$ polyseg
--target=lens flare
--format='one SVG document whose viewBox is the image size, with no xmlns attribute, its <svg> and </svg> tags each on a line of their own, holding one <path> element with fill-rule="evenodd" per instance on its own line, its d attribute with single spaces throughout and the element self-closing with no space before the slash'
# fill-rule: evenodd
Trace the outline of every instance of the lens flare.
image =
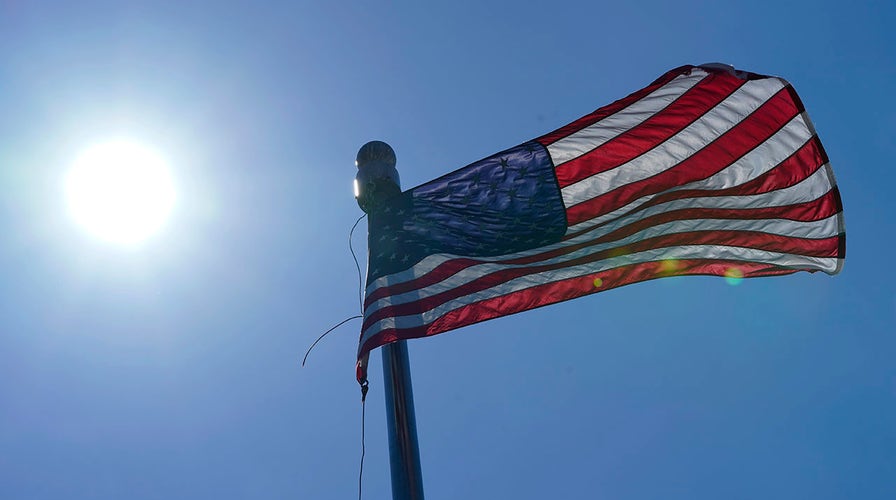
<svg viewBox="0 0 896 500">
<path fill-rule="evenodd" d="M 664 274 L 672 274 L 680 270 L 682 266 L 678 260 L 674 259 L 666 259 L 661 261 L 660 262 L 660 272 Z"/>
<path fill-rule="evenodd" d="M 743 278 L 743 273 L 741 269 L 736 267 L 731 267 L 726 270 L 724 275 L 726 282 L 730 285 L 734 286 L 738 285 L 742 282 Z"/>
</svg>

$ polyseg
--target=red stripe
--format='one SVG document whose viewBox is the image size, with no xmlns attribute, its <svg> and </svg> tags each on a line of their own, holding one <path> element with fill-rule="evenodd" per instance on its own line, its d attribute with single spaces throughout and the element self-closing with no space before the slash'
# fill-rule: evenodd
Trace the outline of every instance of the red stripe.
<svg viewBox="0 0 896 500">
<path fill-rule="evenodd" d="M 776 190 L 790 187 L 803 181 L 811 175 L 826 162 L 826 158 L 820 154 L 818 136 L 814 136 L 792 155 L 767 172 L 744 184 L 724 189 L 699 189 L 677 190 L 661 194 L 639 206 L 627 212 L 618 215 L 615 220 L 660 204 L 687 198 L 729 196 L 746 196 L 762 194 Z M 566 235 L 563 239 L 571 239 L 613 221 L 607 221 L 600 224 L 594 225 Z"/>
<path fill-rule="evenodd" d="M 821 220 L 842 211 L 836 192 L 832 190 L 819 198 L 805 203 L 779 207 L 767 207 L 763 209 L 726 209 L 694 208 L 665 212 L 638 220 L 595 239 L 526 258 L 515 259 L 506 263 L 522 264 L 544 260 L 592 246 L 622 239 L 644 229 L 661 224 L 678 220 L 713 219 L 758 220 L 769 218 L 787 219 L 806 222 Z"/>
<path fill-rule="evenodd" d="M 713 196 L 741 196 L 749 194 L 760 194 L 793 186 L 806 179 L 825 163 L 826 159 L 821 153 L 820 146 L 817 136 L 814 136 L 789 157 L 767 172 L 741 185 L 729 188 L 716 190 L 708 189 L 695 189 L 674 191 L 660 195 L 641 207 L 659 204 L 678 199 Z"/>
<path fill-rule="evenodd" d="M 458 258 L 449 260 L 442 263 L 437 266 L 431 271 L 416 279 L 392 285 L 384 286 L 379 287 L 365 297 L 364 304 L 365 309 L 372 303 L 384 297 L 408 292 L 417 289 L 423 288 L 444 280 L 460 271 L 469 267 L 487 262 L 480 260 L 468 258 Z"/>
<path fill-rule="evenodd" d="M 372 303 L 384 297 L 408 292 L 416 289 L 423 288 L 444 280 L 462 270 L 475 265 L 481 264 L 488 261 L 466 258 L 458 258 L 446 261 L 438 265 L 434 269 L 422 276 L 416 279 L 392 285 L 379 287 L 365 297 L 364 304 L 365 309 Z"/>
<path fill-rule="evenodd" d="M 568 208 L 567 213 L 568 224 L 573 225 L 615 210 L 643 196 L 660 192 L 708 177 L 722 170 L 765 141 L 797 115 L 798 111 L 786 89 L 782 89 L 752 113 L 721 136 L 683 161 L 654 176 L 625 185 L 601 195 Z"/>
<path fill-rule="evenodd" d="M 689 74 L 694 66 L 682 66 L 666 73 L 649 86 L 599 109 L 559 129 L 534 140 L 546 147 L 552 143 L 587 127 L 635 103 L 679 76 Z"/>
<path fill-rule="evenodd" d="M 747 82 L 727 74 L 712 74 L 680 96 L 676 100 L 654 115 L 596 148 L 556 167 L 557 181 L 562 188 L 598 173 L 613 169 L 628 162 L 661 144 L 693 123 L 728 97 Z"/>
<path fill-rule="evenodd" d="M 497 286 L 516 278 L 592 263 L 606 259 L 654 249 L 688 245 L 720 245 L 733 246 L 800 255 L 822 257 L 833 257 L 837 255 L 839 240 L 838 236 L 822 239 L 803 239 L 757 232 L 735 231 L 697 231 L 664 235 L 642 240 L 625 246 L 608 249 L 561 262 L 518 268 L 500 270 L 482 276 L 462 285 L 416 301 L 380 308 L 364 318 L 362 331 L 381 319 L 423 313 L 451 300 Z"/>
<path fill-rule="evenodd" d="M 669 211 L 643 218 L 619 228 L 595 240 L 594 244 L 603 243 L 621 239 L 653 226 L 680 220 L 719 219 L 745 220 L 782 219 L 800 222 L 809 222 L 822 220 L 832 216 L 839 212 L 840 208 L 836 198 L 836 193 L 832 190 L 815 200 L 792 205 L 747 209 L 697 208 L 688 208 Z"/>
<path fill-rule="evenodd" d="M 693 259 L 689 260 L 652 262 L 628 265 L 585 276 L 540 285 L 501 296 L 488 299 L 453 310 L 427 325 L 405 329 L 387 328 L 372 336 L 362 345 L 359 357 L 377 347 L 398 340 L 425 337 L 495 318 L 556 303 L 629 284 L 669 276 L 700 275 L 724 276 L 734 268 L 743 278 L 789 274 L 797 270 L 750 262 Z M 594 285 L 597 279 L 601 280 L 599 287 Z"/>
</svg>

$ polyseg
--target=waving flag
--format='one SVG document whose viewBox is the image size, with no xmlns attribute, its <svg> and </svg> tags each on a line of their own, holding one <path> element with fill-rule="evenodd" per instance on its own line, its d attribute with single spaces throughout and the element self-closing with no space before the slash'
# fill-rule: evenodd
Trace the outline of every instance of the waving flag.
<svg viewBox="0 0 896 500">
<path fill-rule="evenodd" d="M 784 79 L 738 71 L 724 65 L 684 66 L 666 73 L 651 85 L 551 133 L 479 161 L 390 199 L 381 209 L 370 214 L 368 273 L 357 377 L 364 380 L 368 351 L 392 341 L 429 336 L 482 321 L 633 283 L 666 276 L 699 275 L 750 277 L 790 274 L 799 270 L 837 274 L 845 257 L 845 235 L 841 201 L 826 154 L 796 92 Z"/>
</svg>

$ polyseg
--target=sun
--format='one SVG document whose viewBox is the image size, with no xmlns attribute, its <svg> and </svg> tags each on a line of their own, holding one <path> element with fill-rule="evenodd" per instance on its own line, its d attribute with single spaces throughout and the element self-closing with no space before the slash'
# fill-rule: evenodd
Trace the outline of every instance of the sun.
<svg viewBox="0 0 896 500">
<path fill-rule="evenodd" d="M 65 178 L 65 190 L 68 207 L 75 221 L 95 236 L 105 241 L 127 245 L 139 243 L 158 231 L 169 217 L 175 203 L 175 190 L 166 161 L 156 152 L 149 148 L 131 141 L 115 141 L 100 144 L 87 149 L 77 159 Z"/>
</svg>

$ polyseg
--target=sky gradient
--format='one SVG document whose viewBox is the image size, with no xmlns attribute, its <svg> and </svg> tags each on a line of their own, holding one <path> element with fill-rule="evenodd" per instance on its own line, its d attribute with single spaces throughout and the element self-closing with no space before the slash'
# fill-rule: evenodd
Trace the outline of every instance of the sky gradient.
<svg viewBox="0 0 896 500">
<path fill-rule="evenodd" d="M 358 311 L 357 275 L 347 247 L 348 229 L 361 212 L 352 196 L 355 153 L 367 140 L 385 140 L 396 150 L 403 187 L 408 188 L 562 126 L 649 83 L 672 67 L 716 61 L 788 79 L 800 95 L 830 157 L 843 199 L 848 237 L 844 272 L 745 280 L 734 286 L 717 277 L 671 278 L 633 285 L 409 343 L 426 498 L 489 498 L 888 499 L 896 497 L 896 287 L 893 275 L 896 104 L 892 98 L 896 56 L 893 7 L 883 2 L 756 2 L 521 3 L 324 3 L 2 2 L 0 10 L 0 267 L 0 497 L 9 499 L 352 498 L 356 495 L 361 411 L 354 369 L 359 321 L 324 338 L 301 369 L 303 351 L 322 331 Z M 62 178 L 78 154 L 92 145 L 124 136 L 161 150 L 171 165 L 179 198 L 163 231 L 137 248 L 124 248 L 97 240 L 74 224 L 62 197 Z M 388 498 L 390 490 L 380 354 L 371 357 L 364 498 Z M 355 250 L 365 254 L 364 221 L 355 235 Z"/>
</svg>

